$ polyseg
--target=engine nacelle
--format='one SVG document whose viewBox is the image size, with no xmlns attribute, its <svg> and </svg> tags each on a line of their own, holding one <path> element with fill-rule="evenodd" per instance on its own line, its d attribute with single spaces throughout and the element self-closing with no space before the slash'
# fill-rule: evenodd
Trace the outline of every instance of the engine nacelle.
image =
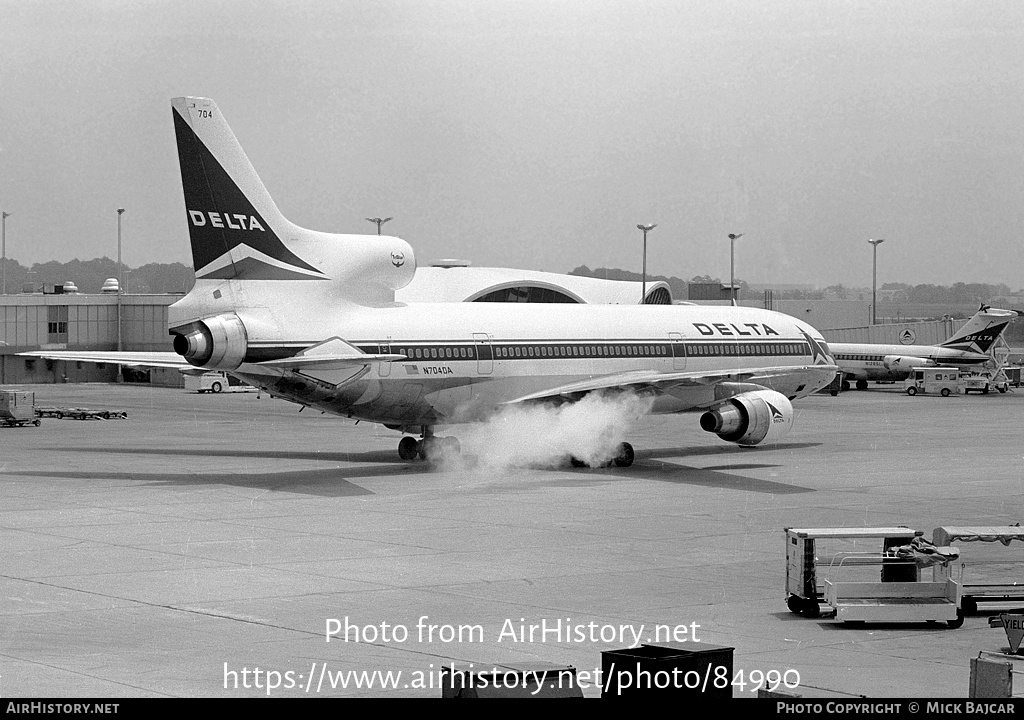
<svg viewBox="0 0 1024 720">
<path fill-rule="evenodd" d="M 715 433 L 724 440 L 744 446 L 755 446 L 766 440 L 776 441 L 788 432 L 792 426 L 793 410 L 789 399 L 780 393 L 768 389 L 742 393 L 733 397 L 715 409 L 705 412 L 700 419 L 701 428 L 706 431 Z"/>
<path fill-rule="evenodd" d="M 172 329 L 174 351 L 185 358 L 188 363 L 197 367 L 230 371 L 238 368 L 244 360 L 247 350 L 247 334 L 246 329 L 240 318 L 234 314 L 225 314 L 211 317 Z"/>
<path fill-rule="evenodd" d="M 888 355 L 883 358 L 882 364 L 885 368 L 891 371 L 900 371 L 907 372 L 914 367 L 925 367 L 936 366 L 937 363 L 929 359 L 910 356 Z"/>
</svg>

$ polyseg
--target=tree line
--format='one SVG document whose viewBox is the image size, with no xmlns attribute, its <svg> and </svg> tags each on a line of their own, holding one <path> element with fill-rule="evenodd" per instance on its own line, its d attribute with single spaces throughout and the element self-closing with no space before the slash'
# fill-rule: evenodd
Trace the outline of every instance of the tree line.
<svg viewBox="0 0 1024 720">
<path fill-rule="evenodd" d="M 76 259 L 66 262 L 51 261 L 24 266 L 9 257 L 6 261 L 6 290 L 9 295 L 27 290 L 37 292 L 50 286 L 62 286 L 67 282 L 72 282 L 80 292 L 89 294 L 100 293 L 104 282 L 109 278 L 117 278 L 117 262 L 106 257 L 84 261 Z M 196 283 L 193 268 L 179 263 L 150 263 L 137 268 L 128 267 L 122 263 L 122 274 L 126 292 L 136 294 L 162 294 L 185 293 Z"/>
<path fill-rule="evenodd" d="M 957 305 L 999 302 L 1020 302 L 1024 293 L 1024 289 L 1013 291 L 1005 284 L 966 283 L 958 282 L 948 286 L 928 284 L 885 283 L 878 288 L 879 303 L 920 305 L 929 304 Z M 850 288 L 840 284 L 812 290 L 780 289 L 773 291 L 775 299 L 821 300 L 825 299 L 846 300 L 865 299 L 865 293 L 870 293 L 871 288 Z M 643 274 L 614 268 L 601 268 L 591 269 L 584 264 L 570 271 L 570 275 L 636 282 L 642 281 Z M 684 300 L 688 295 L 688 285 L 692 283 L 723 283 L 721 279 L 707 275 L 696 276 L 688 280 L 677 277 L 648 274 L 647 281 L 665 281 L 672 289 L 673 297 Z M 734 281 L 739 287 L 741 296 L 750 297 L 748 293 L 768 289 L 770 285 L 751 284 L 738 278 Z"/>
</svg>

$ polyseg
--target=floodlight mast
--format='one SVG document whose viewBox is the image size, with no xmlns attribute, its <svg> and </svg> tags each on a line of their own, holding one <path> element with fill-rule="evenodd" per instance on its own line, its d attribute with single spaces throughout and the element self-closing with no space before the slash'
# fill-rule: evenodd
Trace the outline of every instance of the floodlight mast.
<svg viewBox="0 0 1024 720">
<path fill-rule="evenodd" d="M 871 324 L 876 325 L 876 297 L 877 275 L 877 246 L 886 240 L 883 238 L 878 239 L 869 239 L 868 241 L 873 247 L 872 298 L 871 314 L 872 312 Z"/>
<path fill-rule="evenodd" d="M 735 240 L 743 236 L 744 232 L 737 234 L 729 234 L 728 237 L 731 241 L 730 246 L 730 293 L 731 305 L 735 306 L 737 302 L 735 285 L 734 266 L 734 254 Z"/>
<path fill-rule="evenodd" d="M 646 300 L 646 259 L 647 237 L 647 233 L 657 227 L 657 224 L 639 224 L 635 226 L 643 232 L 643 248 L 642 271 L 642 289 L 641 304 L 644 304 Z"/>
<path fill-rule="evenodd" d="M 2 243 L 2 263 L 3 267 L 2 272 L 2 288 L 0 288 L 0 294 L 6 295 L 6 272 L 7 268 L 6 255 L 6 218 L 12 214 L 3 210 L 0 220 L 2 224 L 2 229 L 0 229 L 0 243 Z"/>
<path fill-rule="evenodd" d="M 122 300 L 121 302 L 122 288 L 121 241 L 121 217 L 125 210 L 124 208 L 117 208 L 117 282 L 118 286 L 117 293 L 117 348 L 119 353 L 123 350 L 122 340 Z"/>
<path fill-rule="evenodd" d="M 376 223 L 377 227 L 377 234 L 381 236 L 381 226 L 385 223 L 394 218 L 391 217 L 383 218 L 378 217 L 370 218 L 368 216 L 367 220 L 371 222 Z"/>
</svg>

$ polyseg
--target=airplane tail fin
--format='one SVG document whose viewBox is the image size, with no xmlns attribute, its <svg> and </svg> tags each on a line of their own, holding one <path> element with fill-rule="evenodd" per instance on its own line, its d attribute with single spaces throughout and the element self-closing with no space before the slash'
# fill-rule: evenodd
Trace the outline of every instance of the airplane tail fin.
<svg viewBox="0 0 1024 720">
<path fill-rule="evenodd" d="M 951 337 L 939 345 L 942 347 L 978 353 L 988 353 L 1001 336 L 1010 322 L 1021 314 L 1017 311 L 992 308 L 983 304 L 974 316 L 969 320 Z"/>
<path fill-rule="evenodd" d="M 297 228 L 286 220 L 278 209 L 215 103 L 208 98 L 180 97 L 171 101 L 196 279 L 321 279 L 321 271 L 296 255 L 281 238 L 293 235 Z"/>
</svg>

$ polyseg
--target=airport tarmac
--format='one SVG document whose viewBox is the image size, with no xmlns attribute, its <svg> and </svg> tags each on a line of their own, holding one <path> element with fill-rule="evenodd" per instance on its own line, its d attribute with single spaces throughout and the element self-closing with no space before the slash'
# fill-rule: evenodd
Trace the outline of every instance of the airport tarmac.
<svg viewBox="0 0 1024 720">
<path fill-rule="evenodd" d="M 734 670 L 787 673 L 801 697 L 967 698 L 971 657 L 1007 647 L 1004 631 L 988 627 L 987 614 L 971 615 L 960 629 L 915 624 L 852 626 L 794 615 L 785 608 L 785 527 L 906 525 L 926 532 L 943 525 L 1008 525 L 1024 520 L 1020 426 L 1024 393 L 909 398 L 894 385 L 798 400 L 794 430 L 778 445 L 742 450 L 698 429 L 697 414 L 643 418 L 630 435 L 637 461 L 626 469 L 439 467 L 397 460 L 398 433 L 318 413 L 254 393 L 202 395 L 175 389 L 120 385 L 31 385 L 37 404 L 127 410 L 127 420 L 44 419 L 40 427 L 0 428 L 0 697 L 211 697 L 284 696 L 440 697 L 439 670 L 452 662 L 486 667 L 540 662 L 573 666 L 593 683 L 604 651 L 628 648 L 636 631 L 649 643 L 658 624 L 706 643 L 734 647 Z M 398 688 L 356 687 L 352 672 L 391 672 Z M 361 640 L 324 637 L 332 619 L 358 627 Z M 582 631 L 523 638 L 522 627 L 582 627 Z M 1020 557 L 1021 545 L 991 550 Z M 734 689 L 734 697 L 752 697 L 751 685 Z M 591 685 L 582 694 L 599 698 L 601 688 Z"/>
</svg>

